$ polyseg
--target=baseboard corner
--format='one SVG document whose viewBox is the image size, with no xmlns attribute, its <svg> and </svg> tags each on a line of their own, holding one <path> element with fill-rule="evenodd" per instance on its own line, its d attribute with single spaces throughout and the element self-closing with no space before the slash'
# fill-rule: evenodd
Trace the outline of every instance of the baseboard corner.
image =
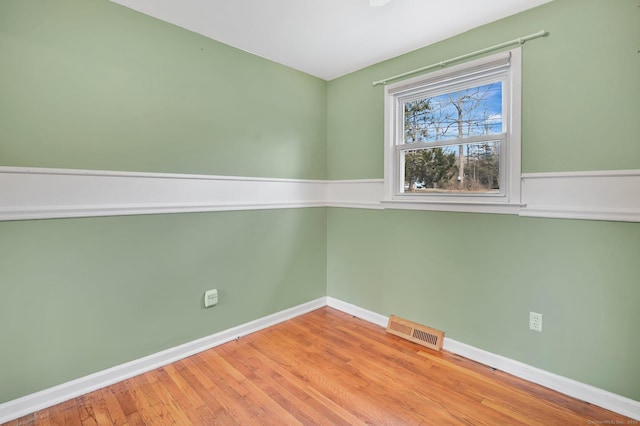
<svg viewBox="0 0 640 426">
<path fill-rule="evenodd" d="M 540 385 L 572 397 L 640 421 L 640 402 L 627 398 L 623 396 L 540 369 L 509 358 L 486 351 L 445 337 L 444 342 L 444 350 L 448 351 L 523 379 Z M 333 297 L 327 297 L 327 305 L 341 311 L 383 327 L 387 325 L 388 317 Z"/>
<path fill-rule="evenodd" d="M 104 370 L 73 380 L 0 404 L 0 424 L 2 424 L 82 395 L 127 379 L 163 366 L 238 338 L 291 319 L 327 305 L 327 297 L 321 297 L 305 303 L 286 309 L 229 329 L 174 347 Z"/>
</svg>

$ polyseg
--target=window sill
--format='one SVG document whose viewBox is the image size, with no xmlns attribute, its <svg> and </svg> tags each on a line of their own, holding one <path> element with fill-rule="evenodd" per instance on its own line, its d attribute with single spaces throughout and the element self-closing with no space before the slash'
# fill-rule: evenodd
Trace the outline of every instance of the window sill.
<svg viewBox="0 0 640 426">
<path fill-rule="evenodd" d="M 521 209 L 527 205 L 519 203 L 489 202 L 459 201 L 413 200 L 400 200 L 392 199 L 390 200 L 382 200 L 381 203 L 385 209 L 396 209 L 417 210 L 438 211 L 459 212 L 480 213 L 509 214 L 519 215 Z"/>
</svg>

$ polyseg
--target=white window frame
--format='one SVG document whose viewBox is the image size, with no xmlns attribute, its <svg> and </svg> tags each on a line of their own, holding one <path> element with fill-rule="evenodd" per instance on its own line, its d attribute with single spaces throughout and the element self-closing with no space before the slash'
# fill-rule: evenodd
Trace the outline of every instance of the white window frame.
<svg viewBox="0 0 640 426">
<path fill-rule="evenodd" d="M 384 174 L 385 196 L 382 202 L 386 208 L 495 213 L 518 214 L 521 203 L 521 47 L 462 64 L 385 86 L 385 148 L 384 155 L 385 167 Z M 491 78 L 495 81 L 503 78 L 503 120 L 503 134 L 491 135 L 491 140 L 499 140 L 501 145 L 500 184 L 500 193 L 471 193 L 467 194 L 453 193 L 404 193 L 402 189 L 404 183 L 400 178 L 402 174 L 401 147 L 404 133 L 403 102 L 414 97 L 421 97 L 431 96 L 441 90 L 451 91 L 471 80 L 476 80 L 481 83 L 484 77 Z M 473 143 L 476 137 L 465 138 L 464 143 Z"/>
</svg>

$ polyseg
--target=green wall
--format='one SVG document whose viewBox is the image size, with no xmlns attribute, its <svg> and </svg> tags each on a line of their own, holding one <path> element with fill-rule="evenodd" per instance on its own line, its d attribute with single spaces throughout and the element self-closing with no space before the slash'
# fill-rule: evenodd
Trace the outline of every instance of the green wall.
<svg viewBox="0 0 640 426">
<path fill-rule="evenodd" d="M 0 165 L 322 179 L 326 172 L 326 82 L 235 49 L 103 0 L 4 0 L 0 2 Z M 326 295 L 326 208 L 7 222 L 0 223 L 0 403 L 220 331 Z M 220 302 L 215 308 L 203 309 L 203 293 L 209 288 L 219 288 Z"/>
<path fill-rule="evenodd" d="M 138 13 L 105 0 L 2 0 L 0 9 L 0 164 L 7 166 L 47 167 L 274 177 L 320 179 L 326 176 L 326 82 Z"/>
<path fill-rule="evenodd" d="M 0 275 L 2 294 L 0 301 L 0 403 L 239 325 L 325 295 L 326 211 L 320 208 L 76 219 L 9 222 L 0 222 Z M 219 290 L 219 305 L 208 309 L 203 307 L 203 293 L 211 287 Z"/>
<path fill-rule="evenodd" d="M 350 209 L 330 209 L 328 216 L 328 295 L 385 315 L 395 314 L 445 331 L 446 337 L 640 401 L 640 341 L 637 337 L 640 327 L 637 305 L 640 298 L 640 263 L 640 226 L 636 223 L 616 223 L 522 218 L 514 216 L 408 211 L 370 211 Z M 543 333 L 528 330 L 529 311 L 543 313 Z"/>
<path fill-rule="evenodd" d="M 624 223 L 522 218 L 517 216 L 384 210 L 376 211 L 332 209 L 328 212 L 327 269 L 328 295 L 386 315 L 393 313 L 444 330 L 450 338 L 640 401 L 640 319 L 637 306 L 640 296 L 640 223 Z M 638 102 L 640 98 L 640 13 L 635 2 L 623 0 L 556 0 L 548 4 L 328 82 L 328 178 L 383 178 L 383 88 L 370 86 L 372 81 L 545 29 L 552 35 L 530 42 L 523 47 L 523 72 L 522 163 L 524 172 L 629 169 L 640 169 L 640 126 Z M 543 313 L 543 334 L 528 330 L 528 311 Z"/>
<path fill-rule="evenodd" d="M 637 106 L 640 95 L 640 54 L 640 14 L 636 3 L 626 0 L 556 0 L 548 4 L 331 81 L 328 87 L 328 179 L 383 178 L 383 86 L 372 87 L 371 82 L 545 29 L 551 36 L 526 43 L 523 49 L 522 172 L 539 172 L 634 169 L 640 166 L 640 123 Z"/>
</svg>

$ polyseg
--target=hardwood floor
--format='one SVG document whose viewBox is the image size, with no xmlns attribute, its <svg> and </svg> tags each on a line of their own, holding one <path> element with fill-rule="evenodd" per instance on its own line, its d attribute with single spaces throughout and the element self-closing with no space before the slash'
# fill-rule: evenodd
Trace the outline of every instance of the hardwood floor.
<svg viewBox="0 0 640 426">
<path fill-rule="evenodd" d="M 152 371 L 8 423 L 12 425 L 163 425 L 172 424 L 269 425 L 286 424 L 359 425 L 441 425 L 454 424 L 477 425 L 543 425 L 638 424 L 632 420 L 446 352 L 438 353 L 385 333 L 384 329 L 330 308 L 324 308 Z"/>
</svg>

